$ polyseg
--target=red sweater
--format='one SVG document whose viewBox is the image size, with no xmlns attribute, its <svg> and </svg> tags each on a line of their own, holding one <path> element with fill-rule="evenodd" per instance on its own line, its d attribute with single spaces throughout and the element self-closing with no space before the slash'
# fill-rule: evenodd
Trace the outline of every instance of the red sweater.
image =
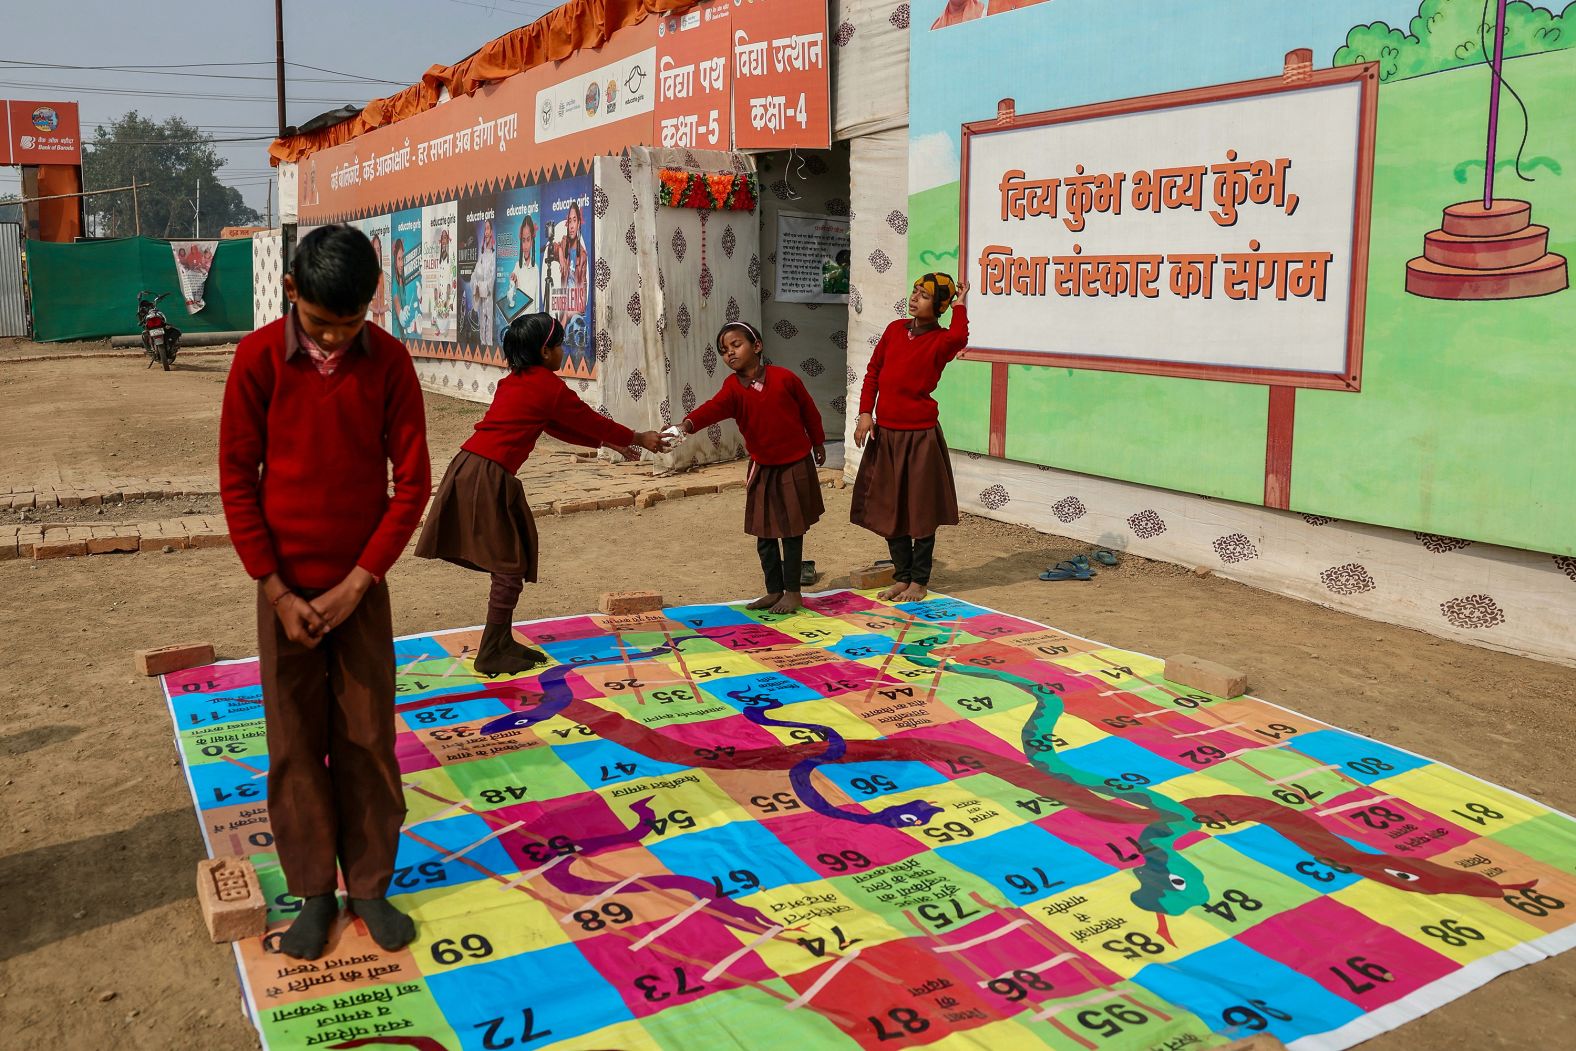
<svg viewBox="0 0 1576 1051">
<path fill-rule="evenodd" d="M 499 383 L 491 405 L 462 448 L 499 464 L 512 475 L 520 469 L 543 432 L 569 443 L 595 448 L 603 444 L 622 447 L 634 442 L 634 431 L 599 414 L 580 399 L 558 375 L 539 365 L 511 373 Z"/>
<path fill-rule="evenodd" d="M 393 337 L 370 323 L 331 376 L 322 376 L 298 341 L 286 339 L 288 316 L 250 334 L 239 344 L 227 379 L 221 416 L 219 461 L 221 494 L 232 542 L 248 574 L 258 580 L 276 572 L 293 588 L 326 589 L 337 585 L 358 565 L 381 580 L 402 552 L 419 521 L 432 490 L 422 395 L 408 351 Z M 389 497 L 390 461 L 393 465 L 393 497 Z"/>
<path fill-rule="evenodd" d="M 718 394 L 686 416 L 696 431 L 729 418 L 736 420 L 750 458 L 765 467 L 795 463 L 809 456 L 812 446 L 824 445 L 825 437 L 819 412 L 800 379 L 786 368 L 767 364 L 762 379 L 762 390 L 757 390 L 734 375 L 725 379 Z"/>
<path fill-rule="evenodd" d="M 899 430 L 921 430 L 936 427 L 939 417 L 938 406 L 931 395 L 938 383 L 944 368 L 968 344 L 968 325 L 966 308 L 954 307 L 951 327 L 935 329 L 913 338 L 908 336 L 908 320 L 893 321 L 885 330 L 868 365 L 859 405 L 861 415 L 878 409 L 877 421 L 881 427 Z"/>
</svg>

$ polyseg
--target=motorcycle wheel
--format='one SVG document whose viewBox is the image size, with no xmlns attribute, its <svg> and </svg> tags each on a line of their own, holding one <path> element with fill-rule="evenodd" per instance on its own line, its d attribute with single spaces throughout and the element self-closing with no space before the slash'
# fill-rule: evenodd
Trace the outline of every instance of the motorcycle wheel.
<svg viewBox="0 0 1576 1051">
<path fill-rule="evenodd" d="M 171 371 L 172 366 L 173 354 L 167 343 L 159 347 L 159 361 L 164 371 Z"/>
</svg>

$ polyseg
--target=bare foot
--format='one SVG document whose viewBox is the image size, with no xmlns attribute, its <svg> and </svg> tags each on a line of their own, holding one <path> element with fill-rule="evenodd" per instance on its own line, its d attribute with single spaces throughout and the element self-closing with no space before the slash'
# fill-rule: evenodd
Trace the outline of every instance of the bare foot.
<svg viewBox="0 0 1576 1051">
<path fill-rule="evenodd" d="M 909 585 L 908 583 L 899 581 L 891 585 L 878 594 L 877 598 L 880 601 L 888 602 L 893 601 L 907 589 Z"/>
<path fill-rule="evenodd" d="M 914 602 L 923 601 L 928 595 L 928 588 L 922 585 L 915 583 L 910 583 L 899 597 L 902 602 Z"/>
<path fill-rule="evenodd" d="M 770 609 L 776 605 L 783 597 L 781 593 L 770 593 L 748 604 L 745 608 L 754 610 L 765 609 Z"/>
<path fill-rule="evenodd" d="M 801 594 L 797 592 L 786 592 L 770 609 L 770 613 L 781 615 L 791 614 L 802 608 Z"/>
</svg>

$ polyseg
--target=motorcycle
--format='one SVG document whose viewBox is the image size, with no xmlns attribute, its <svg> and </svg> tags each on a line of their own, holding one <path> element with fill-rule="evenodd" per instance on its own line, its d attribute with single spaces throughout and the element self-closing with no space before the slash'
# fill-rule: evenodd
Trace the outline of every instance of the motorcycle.
<svg viewBox="0 0 1576 1051">
<path fill-rule="evenodd" d="M 171 294 L 167 292 L 156 295 L 145 290 L 138 293 L 138 319 L 144 351 L 149 358 L 148 369 L 156 363 L 169 372 L 179 349 L 181 330 L 169 324 L 164 314 L 157 305 Z"/>
</svg>

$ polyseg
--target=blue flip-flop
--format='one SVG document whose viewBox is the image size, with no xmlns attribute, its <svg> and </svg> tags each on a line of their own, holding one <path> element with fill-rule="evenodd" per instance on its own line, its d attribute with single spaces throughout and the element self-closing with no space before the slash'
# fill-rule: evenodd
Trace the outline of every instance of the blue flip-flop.
<svg viewBox="0 0 1576 1051">
<path fill-rule="evenodd" d="M 1096 550 L 1093 554 L 1094 559 L 1101 564 L 1110 567 L 1116 566 L 1118 560 L 1116 554 L 1109 549 L 1101 548 Z"/>
<path fill-rule="evenodd" d="M 1043 581 L 1078 580 L 1085 581 L 1092 579 L 1094 572 L 1085 560 L 1081 565 L 1076 560 L 1064 560 L 1039 575 L 1039 579 Z"/>
</svg>

